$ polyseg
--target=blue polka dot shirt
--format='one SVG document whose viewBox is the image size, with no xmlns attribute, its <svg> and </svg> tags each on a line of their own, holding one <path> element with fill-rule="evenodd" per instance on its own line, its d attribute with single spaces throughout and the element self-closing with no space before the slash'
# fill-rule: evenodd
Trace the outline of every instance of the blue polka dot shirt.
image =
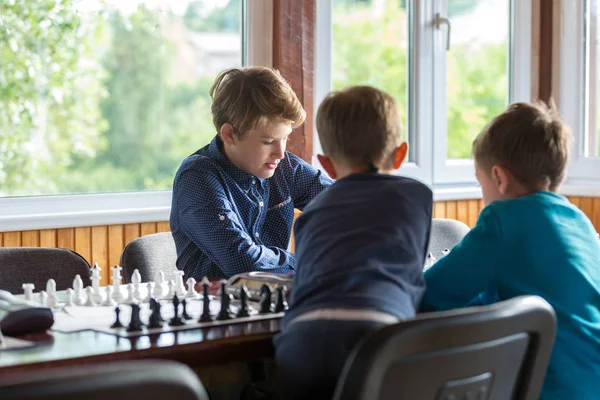
<svg viewBox="0 0 600 400">
<path fill-rule="evenodd" d="M 271 178 L 261 179 L 242 171 L 229 162 L 221 151 L 222 142 L 216 135 L 212 142 L 184 160 L 174 179 L 170 225 L 177 249 L 177 267 L 184 272 L 184 278 L 200 279 L 205 276 L 212 280 L 227 278 L 237 274 L 253 271 L 288 273 L 295 271 L 296 262 L 294 254 L 287 250 L 294 216 L 294 208 L 302 209 L 322 191 L 333 183 L 331 179 L 298 157 L 287 152 Z"/>
</svg>

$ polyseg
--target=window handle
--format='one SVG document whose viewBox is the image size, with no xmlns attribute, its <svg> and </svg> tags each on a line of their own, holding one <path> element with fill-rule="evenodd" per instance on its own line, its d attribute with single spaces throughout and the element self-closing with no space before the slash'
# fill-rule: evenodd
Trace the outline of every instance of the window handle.
<svg viewBox="0 0 600 400">
<path fill-rule="evenodd" d="M 449 19 L 441 16 L 439 12 L 435 14 L 434 24 L 436 29 L 441 29 L 441 25 L 444 24 L 447 26 L 446 51 L 450 50 L 451 28 L 451 23 Z"/>
</svg>

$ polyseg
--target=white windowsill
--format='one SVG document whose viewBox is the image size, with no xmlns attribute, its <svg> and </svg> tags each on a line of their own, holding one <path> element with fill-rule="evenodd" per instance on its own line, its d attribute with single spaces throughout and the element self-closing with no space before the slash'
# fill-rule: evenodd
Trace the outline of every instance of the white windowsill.
<svg viewBox="0 0 600 400">
<path fill-rule="evenodd" d="M 23 198 L 6 198 L 0 199 L 0 232 L 7 231 L 15 231 L 64 228 L 88 226 L 168 221 L 170 215 L 171 191 L 62 196 L 46 196 Z M 473 185 L 459 186 L 433 187 L 435 201 L 450 201 L 476 199 L 481 199 L 481 190 L 479 186 Z M 570 196 L 600 197 L 600 182 L 568 182 L 560 190 L 560 194 Z"/>
</svg>

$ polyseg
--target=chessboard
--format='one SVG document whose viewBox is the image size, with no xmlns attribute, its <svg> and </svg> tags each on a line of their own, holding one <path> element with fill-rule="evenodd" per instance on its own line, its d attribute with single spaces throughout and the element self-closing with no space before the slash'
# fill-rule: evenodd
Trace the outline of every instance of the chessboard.
<svg viewBox="0 0 600 400">
<path fill-rule="evenodd" d="M 183 285 L 183 273 L 177 274 L 175 280 L 166 282 L 160 273 L 155 282 L 141 282 L 139 271 L 134 271 L 129 284 L 121 284 L 120 267 L 113 267 L 113 286 L 99 286 L 99 267 L 95 264 L 92 270 L 91 285 L 83 289 L 79 275 L 74 278 L 73 287 L 63 292 L 56 292 L 54 280 L 49 280 L 46 289 L 34 297 L 30 283 L 23 285 L 25 299 L 45 305 L 54 312 L 54 324 L 50 330 L 67 333 L 88 330 L 107 333 L 120 337 L 133 337 L 185 330 L 266 320 L 274 320 L 282 317 L 287 309 L 286 292 L 288 288 L 275 279 L 273 285 L 262 281 L 258 293 L 247 288 L 245 284 L 233 286 L 228 281 L 210 282 L 205 278 L 198 285 L 192 277 Z M 251 293 L 258 295 L 251 299 Z"/>
</svg>

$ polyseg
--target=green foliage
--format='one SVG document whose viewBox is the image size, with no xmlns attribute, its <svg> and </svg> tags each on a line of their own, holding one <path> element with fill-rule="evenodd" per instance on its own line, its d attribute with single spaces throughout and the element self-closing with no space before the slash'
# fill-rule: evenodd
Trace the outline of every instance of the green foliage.
<svg viewBox="0 0 600 400">
<path fill-rule="evenodd" d="M 333 32 L 334 43 L 333 64 L 333 89 L 359 84 L 368 84 L 386 91 L 396 98 L 401 110 L 403 129 L 407 129 L 407 111 L 408 103 L 407 68 L 408 28 L 406 11 L 395 1 L 387 1 L 385 13 L 374 19 L 369 3 L 348 8 L 348 4 L 341 3 L 334 11 Z M 475 47 L 470 44 L 454 45 L 447 56 L 448 158 L 470 158 L 472 140 L 485 125 L 489 121 L 505 107 L 508 86 L 506 68 L 507 46 L 503 44 Z M 479 0 L 466 0 L 455 4 L 455 13 L 463 13 L 474 7 Z"/>
<path fill-rule="evenodd" d="M 187 28 L 193 31 L 200 32 L 240 32 L 241 10 L 240 0 L 229 0 L 225 6 L 211 11 L 207 10 L 204 2 L 200 1 L 191 2 L 188 6 L 183 18 Z"/>
</svg>

